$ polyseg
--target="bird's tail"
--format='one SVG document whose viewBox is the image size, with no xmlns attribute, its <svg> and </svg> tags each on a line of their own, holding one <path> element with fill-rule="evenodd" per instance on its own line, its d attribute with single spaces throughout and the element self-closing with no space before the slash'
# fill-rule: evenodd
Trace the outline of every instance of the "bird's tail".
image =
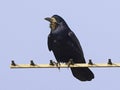
<svg viewBox="0 0 120 90">
<path fill-rule="evenodd" d="M 77 67 L 75 68 L 71 68 L 72 73 L 74 77 L 82 81 L 90 81 L 94 78 L 94 74 L 93 73 L 89 68 L 85 67 L 81 68 L 82 67 Z"/>
</svg>

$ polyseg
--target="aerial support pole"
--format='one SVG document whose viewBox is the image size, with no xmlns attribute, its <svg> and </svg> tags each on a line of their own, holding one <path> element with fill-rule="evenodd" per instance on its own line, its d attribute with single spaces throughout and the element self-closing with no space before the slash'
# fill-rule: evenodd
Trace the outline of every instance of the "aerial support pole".
<svg viewBox="0 0 120 90">
<path fill-rule="evenodd" d="M 13 59 L 11 62 L 10 68 L 14 69 L 13 68 L 15 69 L 20 68 L 59 68 L 57 67 L 61 68 L 65 68 L 76 67 L 82 67 L 97 68 L 103 68 L 116 67 L 120 67 L 120 63 L 114 63 L 110 60 L 112 59 L 108 59 L 108 62 L 106 63 L 93 63 L 92 60 L 88 60 L 90 61 L 87 63 L 75 63 L 74 65 L 74 63 L 67 65 L 69 64 L 63 63 L 57 64 L 57 63 L 51 60 L 50 59 L 50 63 L 48 64 L 37 64 L 33 62 L 33 60 L 30 61 L 30 64 L 16 64 Z"/>
</svg>

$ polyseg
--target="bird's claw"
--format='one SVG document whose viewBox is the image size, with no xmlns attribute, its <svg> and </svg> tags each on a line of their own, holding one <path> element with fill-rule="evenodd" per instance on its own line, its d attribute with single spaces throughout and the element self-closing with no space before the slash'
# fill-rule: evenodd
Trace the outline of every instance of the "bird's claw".
<svg viewBox="0 0 120 90">
<path fill-rule="evenodd" d="M 60 62 L 57 62 L 56 65 L 58 69 L 59 71 L 60 69 Z"/>
<path fill-rule="evenodd" d="M 70 67 L 70 65 L 74 65 L 74 63 L 72 59 L 70 59 L 67 63 L 68 67 Z"/>
<path fill-rule="evenodd" d="M 49 65 L 53 65 L 52 66 L 56 65 L 56 66 L 60 71 L 60 62 L 56 62 L 51 60 L 50 61 Z"/>
</svg>

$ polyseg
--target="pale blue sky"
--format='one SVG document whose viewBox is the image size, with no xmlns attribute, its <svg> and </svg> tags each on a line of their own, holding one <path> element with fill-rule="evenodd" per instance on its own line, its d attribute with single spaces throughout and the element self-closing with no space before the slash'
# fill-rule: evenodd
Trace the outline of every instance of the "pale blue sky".
<svg viewBox="0 0 120 90">
<path fill-rule="evenodd" d="M 120 62 L 120 33 L 120 0 L 42 0 L 1 0 L 0 3 L 0 90 L 118 90 L 120 89 L 119 85 L 120 81 L 119 76 L 120 78 L 120 72 L 119 68 L 91 68 L 95 75 L 95 79 L 90 82 L 81 82 L 74 78 L 71 73 L 70 69 L 61 69 L 60 71 L 57 69 L 11 69 L 9 68 L 11 60 L 14 59 L 16 63 L 28 63 L 32 59 L 37 63 L 49 63 L 49 59 L 55 59 L 52 53 L 48 51 L 47 44 L 47 36 L 50 30 L 48 25 L 49 23 L 44 20 L 44 18 L 52 15 L 57 14 L 63 17 L 66 21 L 70 27 L 75 33 L 80 41 L 85 55 L 86 60 L 88 63 L 88 59 L 93 59 L 93 62 L 100 63 L 106 63 L 108 58 L 111 58 L 113 62 Z"/>
</svg>

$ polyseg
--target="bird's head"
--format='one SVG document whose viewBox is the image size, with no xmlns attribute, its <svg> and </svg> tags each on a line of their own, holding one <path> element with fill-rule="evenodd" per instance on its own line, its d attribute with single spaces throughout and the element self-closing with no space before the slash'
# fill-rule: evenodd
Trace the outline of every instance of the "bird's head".
<svg viewBox="0 0 120 90">
<path fill-rule="evenodd" d="M 57 28 L 61 22 L 62 22 L 66 24 L 63 18 L 57 15 L 53 15 L 52 17 L 48 17 L 44 19 L 50 22 L 50 26 L 51 30 L 55 30 Z"/>
</svg>

